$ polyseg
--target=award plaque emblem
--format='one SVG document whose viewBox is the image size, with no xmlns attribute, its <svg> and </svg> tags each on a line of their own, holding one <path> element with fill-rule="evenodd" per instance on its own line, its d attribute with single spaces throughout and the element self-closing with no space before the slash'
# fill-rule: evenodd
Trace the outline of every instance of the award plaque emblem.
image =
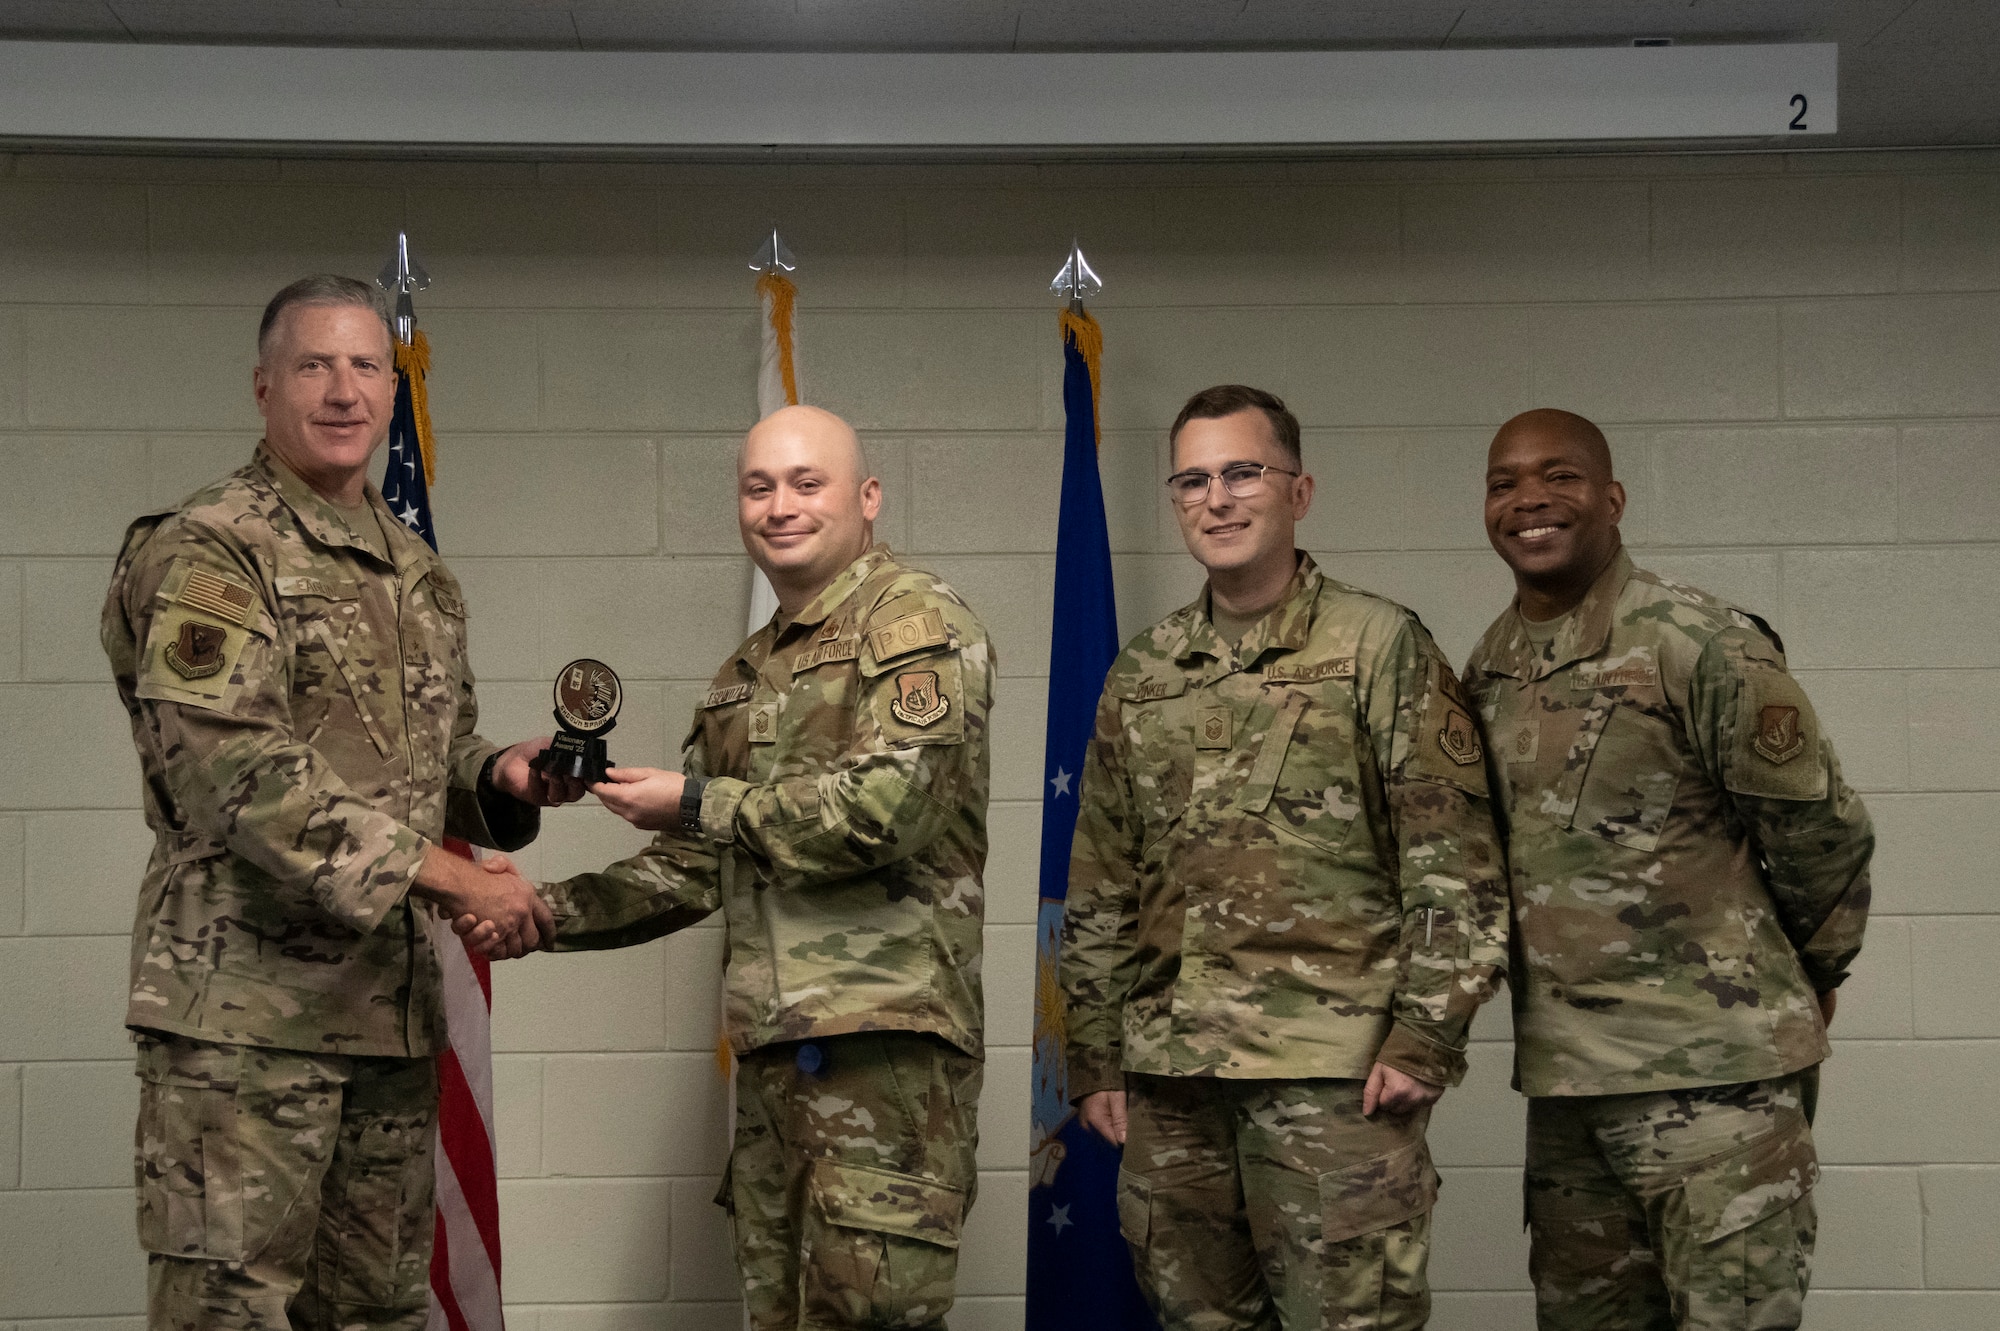
<svg viewBox="0 0 2000 1331">
<path fill-rule="evenodd" d="M 576 778 L 587 784 L 605 781 L 610 764 L 604 736 L 613 729 L 623 696 L 618 677 L 606 664 L 586 657 L 567 664 L 558 675 L 554 690 L 554 714 L 560 730 L 535 764 L 547 772 Z"/>
</svg>

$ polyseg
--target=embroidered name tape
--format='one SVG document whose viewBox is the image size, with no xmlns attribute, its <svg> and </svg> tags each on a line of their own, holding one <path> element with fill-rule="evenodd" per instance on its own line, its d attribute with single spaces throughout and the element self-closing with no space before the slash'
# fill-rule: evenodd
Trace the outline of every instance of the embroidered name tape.
<svg viewBox="0 0 2000 1331">
<path fill-rule="evenodd" d="M 707 709 L 739 702 L 749 697 L 755 687 L 748 682 L 711 689 L 705 696 L 699 707 Z"/>
<path fill-rule="evenodd" d="M 827 663 L 853 660 L 858 657 L 861 641 L 859 637 L 819 643 L 801 654 L 793 663 L 792 670 L 795 675 Z"/>
<path fill-rule="evenodd" d="M 1353 679 L 1355 675 L 1355 657 L 1342 657 L 1316 662 L 1295 664 L 1284 662 L 1274 663 L 1265 669 L 1264 678 L 1268 681 L 1306 683 L 1329 679 Z"/>
<path fill-rule="evenodd" d="M 1616 687 L 1657 686 L 1660 681 L 1657 666 L 1651 663 L 1634 663 L 1618 666 L 1593 669 L 1579 668 L 1574 676 L 1573 687 L 1577 689 L 1594 689 Z"/>
</svg>

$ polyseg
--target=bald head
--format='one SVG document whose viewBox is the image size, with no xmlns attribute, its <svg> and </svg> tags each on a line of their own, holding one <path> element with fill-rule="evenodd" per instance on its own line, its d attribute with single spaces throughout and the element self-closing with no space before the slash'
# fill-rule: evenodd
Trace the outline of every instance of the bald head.
<svg viewBox="0 0 2000 1331">
<path fill-rule="evenodd" d="M 868 477 L 867 464 L 857 435 L 850 425 L 835 414 L 813 405 L 795 405 L 782 408 L 759 421 L 746 435 L 738 455 L 739 476 L 780 454 L 790 457 L 810 456 L 831 476 L 858 485 Z"/>
<path fill-rule="evenodd" d="M 1500 454 L 1513 437 L 1525 435 L 1560 441 L 1575 450 L 1577 462 L 1591 467 L 1599 479 L 1607 482 L 1613 479 L 1613 465 L 1608 441 L 1595 423 L 1577 414 L 1557 408 L 1538 408 L 1521 413 L 1501 425 L 1489 449 L 1489 463 Z"/>
<path fill-rule="evenodd" d="M 748 432 L 739 453 L 739 526 L 747 551 L 770 580 L 785 614 L 795 614 L 870 547 L 881 502 L 880 481 L 870 475 L 856 432 L 842 419 L 820 408 L 800 405 L 773 412 Z"/>
<path fill-rule="evenodd" d="M 1621 547 L 1618 525 L 1625 507 L 1625 492 L 1613 475 L 1611 453 L 1602 431 L 1590 420 L 1568 411 L 1544 408 L 1519 414 L 1500 427 L 1489 449 L 1485 483 L 1485 523 L 1491 545 L 1514 572 L 1521 611 L 1531 619 L 1550 619 L 1578 604 Z"/>
</svg>

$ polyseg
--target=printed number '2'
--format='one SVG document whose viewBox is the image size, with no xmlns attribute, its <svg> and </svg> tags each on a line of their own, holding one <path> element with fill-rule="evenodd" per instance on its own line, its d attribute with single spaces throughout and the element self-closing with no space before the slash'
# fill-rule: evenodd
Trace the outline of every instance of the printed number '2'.
<svg viewBox="0 0 2000 1331">
<path fill-rule="evenodd" d="M 1804 119 L 1806 115 L 1809 101 L 1804 93 L 1792 95 L 1788 104 L 1797 107 L 1797 112 L 1789 123 L 1789 129 L 1802 131 L 1808 129 Z"/>
</svg>

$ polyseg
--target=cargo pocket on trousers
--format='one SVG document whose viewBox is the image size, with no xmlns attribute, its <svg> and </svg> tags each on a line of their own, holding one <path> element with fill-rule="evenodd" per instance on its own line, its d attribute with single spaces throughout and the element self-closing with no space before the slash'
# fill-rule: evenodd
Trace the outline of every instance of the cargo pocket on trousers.
<svg viewBox="0 0 2000 1331">
<path fill-rule="evenodd" d="M 430 1115 L 381 1115 L 364 1121 L 356 1135 L 352 1158 L 347 1164 L 340 1197 L 328 1196 L 322 1223 L 331 1218 L 341 1231 L 332 1297 L 337 1305 L 401 1310 L 422 1305 L 428 1262 L 427 1230 L 434 1225 L 434 1157 L 430 1140 L 436 1126 Z M 322 1232 L 322 1260 L 326 1256 Z"/>
<path fill-rule="evenodd" d="M 136 1072 L 142 1083 L 135 1137 L 135 1173 L 138 1238 L 144 1251 L 179 1257 L 236 1261 L 244 1259 L 243 1202 L 234 1120 L 238 1055 L 234 1049 L 196 1047 L 144 1038 L 138 1046 Z"/>
<path fill-rule="evenodd" d="M 926 1327 L 939 1322 L 952 1305 L 958 1248 L 966 1206 L 966 1191 L 935 1179 L 824 1159 L 815 1161 L 810 1182 L 813 1224 L 805 1256 L 805 1301 L 808 1318 L 889 1328 Z"/>
<path fill-rule="evenodd" d="M 1785 1112 L 1778 1128 L 1727 1154 L 1704 1162 L 1663 1193 L 1665 1278 L 1679 1318 L 1686 1318 L 1689 1300 L 1718 1312 L 1724 1325 L 1794 1326 L 1809 1280 L 1817 1213 L 1811 1197 L 1819 1172 L 1815 1148 L 1802 1112 Z M 1745 1323 L 1740 1309 L 1762 1310 Z"/>
<path fill-rule="evenodd" d="M 1146 1250 L 1150 1235 L 1151 1185 L 1141 1176 L 1120 1168 L 1117 1179 L 1116 1202 L 1119 1228 L 1122 1236 L 1135 1253 L 1142 1253 Z"/>
<path fill-rule="evenodd" d="M 1429 1238 L 1429 1214 L 1436 1200 L 1439 1181 L 1424 1142 L 1420 1140 L 1372 1160 L 1319 1176 L 1322 1223 L 1322 1288 L 1325 1325 L 1342 1325 L 1349 1317 L 1364 1317 L 1367 1325 L 1389 1331 L 1425 1326 L 1430 1311 L 1426 1272 Z"/>
</svg>

